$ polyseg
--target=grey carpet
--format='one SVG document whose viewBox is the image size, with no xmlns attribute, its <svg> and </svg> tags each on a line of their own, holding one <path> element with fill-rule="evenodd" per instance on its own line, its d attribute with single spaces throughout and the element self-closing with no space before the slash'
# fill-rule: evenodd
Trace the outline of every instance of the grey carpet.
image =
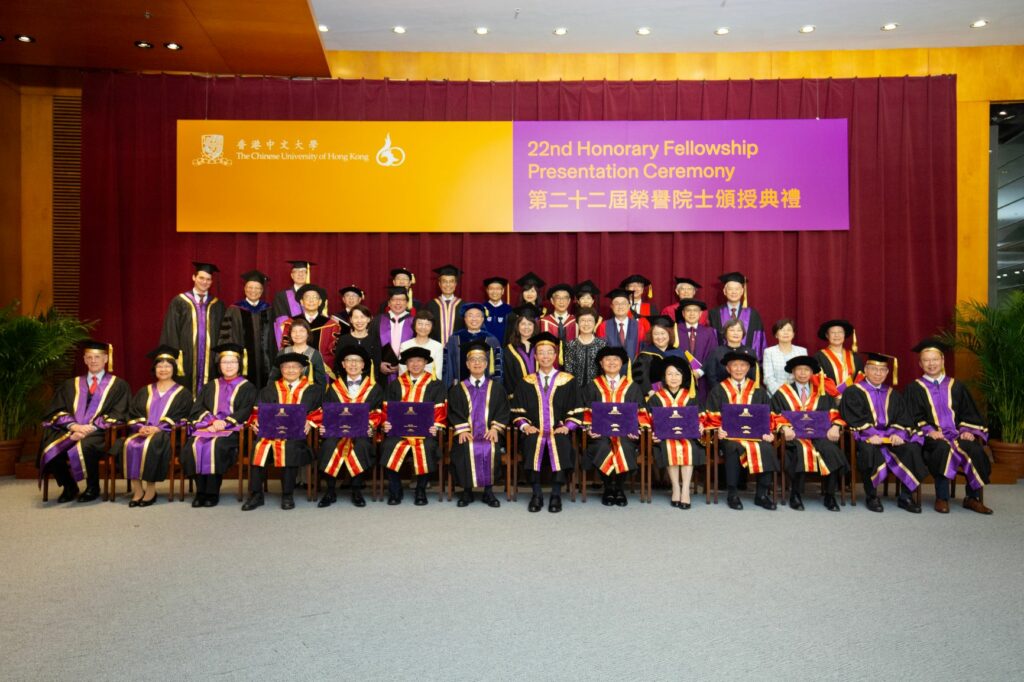
<svg viewBox="0 0 1024 682">
<path fill-rule="evenodd" d="M 0 482 L 0 547 L 3 553 L 0 599 L 0 676 L 4 679 L 475 679 L 870 679 L 1022 679 L 1024 602 L 1020 585 L 1024 555 L 1024 487 L 992 486 L 986 496 L 996 515 L 984 518 L 954 504 L 949 517 L 932 512 L 930 493 L 922 516 L 909 515 L 889 500 L 882 515 L 859 506 L 829 514 L 809 493 L 806 512 L 760 510 L 750 502 L 742 513 L 697 501 L 688 512 L 671 508 L 662 492 L 650 506 L 632 502 L 626 509 L 567 502 L 561 515 L 526 512 L 527 495 L 498 509 L 432 501 L 424 508 L 373 503 L 356 510 L 345 498 L 327 510 L 298 498 L 295 511 L 283 512 L 274 493 L 262 509 L 243 514 L 231 496 L 213 510 L 165 500 L 147 509 L 128 509 L 126 501 L 44 506 L 32 482 Z"/>
</svg>

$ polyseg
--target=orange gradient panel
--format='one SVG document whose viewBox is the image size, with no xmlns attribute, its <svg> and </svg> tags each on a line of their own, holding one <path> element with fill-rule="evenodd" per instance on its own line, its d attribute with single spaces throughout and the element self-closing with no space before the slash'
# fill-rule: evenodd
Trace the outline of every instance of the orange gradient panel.
<svg viewBox="0 0 1024 682">
<path fill-rule="evenodd" d="M 179 120 L 177 128 L 177 231 L 184 232 L 508 232 L 512 230 L 512 122 L 260 121 Z"/>
</svg>

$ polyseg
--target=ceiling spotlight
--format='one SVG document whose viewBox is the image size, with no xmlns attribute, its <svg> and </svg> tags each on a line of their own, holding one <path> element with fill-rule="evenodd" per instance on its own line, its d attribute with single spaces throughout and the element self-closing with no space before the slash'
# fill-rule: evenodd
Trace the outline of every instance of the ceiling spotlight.
<svg viewBox="0 0 1024 682">
<path fill-rule="evenodd" d="M 814 32 L 816 28 L 814 25 L 804 25 L 799 28 L 799 33 L 808 34 Z"/>
<path fill-rule="evenodd" d="M 31 36 L 24 34 L 20 34 L 16 35 L 16 40 L 23 43 L 35 43 L 35 38 Z"/>
<path fill-rule="evenodd" d="M 1000 116 L 1006 116 L 1008 115 L 1008 111 L 1004 110 L 1002 110 L 998 112 L 999 117 Z"/>
<path fill-rule="evenodd" d="M 403 26 L 397 25 L 392 28 L 392 31 L 397 34 L 405 34 L 407 29 Z"/>
<path fill-rule="evenodd" d="M 720 27 L 714 30 L 714 35 L 718 36 L 722 36 L 727 35 L 731 30 L 727 27 Z"/>
<path fill-rule="evenodd" d="M 133 44 L 137 47 L 143 49 L 151 49 L 154 47 L 152 43 L 144 40 L 138 40 Z"/>
<path fill-rule="evenodd" d="M 640 27 L 636 29 L 636 33 L 641 36 L 645 36 L 650 35 L 651 31 L 650 27 Z"/>
<path fill-rule="evenodd" d="M 475 29 L 475 33 L 480 36 L 487 35 L 489 31 L 487 27 L 482 26 Z"/>
<path fill-rule="evenodd" d="M 553 34 L 557 36 L 563 36 L 567 34 L 568 30 L 567 28 L 563 27 L 558 27 L 553 30 Z"/>
<path fill-rule="evenodd" d="M 324 24 L 318 24 L 318 28 L 319 32 L 327 33 L 330 30 L 328 26 Z"/>
<path fill-rule="evenodd" d="M 970 24 L 971 28 L 983 28 L 987 26 L 989 22 L 985 19 L 979 19 Z"/>
<path fill-rule="evenodd" d="M 165 48 L 174 51 L 179 51 L 183 49 L 182 45 L 176 42 L 163 43 Z"/>
<path fill-rule="evenodd" d="M 882 31 L 892 31 L 898 28 L 899 24 L 895 22 L 891 22 L 883 25 L 881 28 Z"/>
</svg>

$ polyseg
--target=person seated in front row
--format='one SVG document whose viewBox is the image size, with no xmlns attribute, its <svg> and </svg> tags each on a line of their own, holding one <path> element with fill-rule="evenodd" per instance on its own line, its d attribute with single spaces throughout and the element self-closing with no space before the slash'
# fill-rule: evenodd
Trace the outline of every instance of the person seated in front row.
<svg viewBox="0 0 1024 682">
<path fill-rule="evenodd" d="M 698 393 L 689 363 L 684 358 L 668 356 L 652 364 L 652 375 L 660 385 L 648 398 L 647 405 L 652 417 L 653 454 L 656 466 L 667 470 L 671 486 L 671 506 L 685 510 L 691 508 L 691 481 L 694 467 L 704 465 L 706 460 L 705 447 L 696 439 L 675 439 L 661 440 L 653 435 L 653 412 L 655 407 L 676 407 L 699 406 Z M 703 435 L 704 425 L 702 420 L 699 424 L 699 431 Z"/>
</svg>

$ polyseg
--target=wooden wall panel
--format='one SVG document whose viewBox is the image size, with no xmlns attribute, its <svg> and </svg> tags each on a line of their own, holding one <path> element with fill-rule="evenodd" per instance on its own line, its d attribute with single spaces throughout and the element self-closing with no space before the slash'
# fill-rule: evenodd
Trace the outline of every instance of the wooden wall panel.
<svg viewBox="0 0 1024 682">
<path fill-rule="evenodd" d="M 6 306 L 12 299 L 20 298 L 21 280 L 21 166 L 20 162 L 21 146 L 21 111 L 20 94 L 16 86 L 0 79 L 0 159 L 5 160 L 0 165 L 0 306 Z"/>
</svg>

